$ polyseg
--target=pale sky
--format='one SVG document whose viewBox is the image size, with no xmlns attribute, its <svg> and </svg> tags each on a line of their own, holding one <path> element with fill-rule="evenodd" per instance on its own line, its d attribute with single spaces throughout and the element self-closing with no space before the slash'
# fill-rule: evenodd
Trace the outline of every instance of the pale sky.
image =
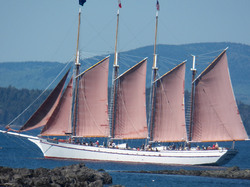
<svg viewBox="0 0 250 187">
<path fill-rule="evenodd" d="M 46 61 L 69 62 L 75 55 L 79 5 L 77 0 L 0 0 L 0 62 Z M 182 44 L 206 42 L 234 42 L 250 45 L 250 0 L 159 0 L 160 6 L 159 16 L 158 39 L 158 44 Z M 117 0 L 87 0 L 82 9 L 82 16 L 80 40 L 80 47 L 82 58 L 102 54 L 110 54 L 114 52 L 116 20 L 116 14 L 118 7 Z M 120 11 L 119 42 L 118 49 L 120 52 L 154 44 L 155 19 L 156 9 L 156 0 L 121 0 L 122 4 Z"/>
</svg>

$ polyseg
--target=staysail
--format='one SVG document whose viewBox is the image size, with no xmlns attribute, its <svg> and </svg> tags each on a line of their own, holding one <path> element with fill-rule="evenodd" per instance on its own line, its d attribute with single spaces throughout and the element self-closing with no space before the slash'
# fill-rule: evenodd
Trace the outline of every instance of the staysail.
<svg viewBox="0 0 250 187">
<path fill-rule="evenodd" d="M 54 111 L 59 101 L 64 85 L 65 82 L 69 72 L 69 69 L 62 79 L 54 89 L 43 103 L 39 108 L 29 119 L 20 129 L 19 131 L 25 131 L 30 130 L 44 126 L 48 121 L 50 117 Z"/>
<path fill-rule="evenodd" d="M 109 57 L 107 57 L 79 75 L 78 96 L 77 113 L 76 136 L 89 137 L 108 137 L 110 132 L 109 131 L 108 106 L 108 79 L 109 61 Z"/>
<path fill-rule="evenodd" d="M 73 81 L 73 77 L 72 77 L 61 98 L 60 101 L 51 117 L 47 123 L 44 127 L 41 133 L 42 136 L 65 136 L 65 133 L 71 133 L 72 119 L 71 120 L 72 108 L 72 103 Z"/>
<path fill-rule="evenodd" d="M 175 142 L 186 141 L 187 139 L 185 120 L 184 97 L 184 92 L 185 70 L 185 62 L 183 62 L 167 73 L 155 81 L 155 102 L 154 109 L 153 126 L 152 133 L 153 137 L 151 137 L 153 141 L 170 142 Z"/>
<path fill-rule="evenodd" d="M 140 62 L 124 73 L 118 77 L 117 98 L 115 109 L 115 116 L 114 138 L 121 139 L 140 139 L 147 138 L 147 130 L 146 107 L 145 91 L 146 79 L 146 71 L 147 59 L 145 59 Z"/>
<path fill-rule="evenodd" d="M 247 134 L 243 125 L 235 100 L 234 94 L 232 88 L 230 76 L 229 74 L 226 50 L 225 50 L 199 75 L 195 81 L 194 115 L 193 122 L 192 141 L 225 141 L 244 140 L 248 138 Z"/>
</svg>

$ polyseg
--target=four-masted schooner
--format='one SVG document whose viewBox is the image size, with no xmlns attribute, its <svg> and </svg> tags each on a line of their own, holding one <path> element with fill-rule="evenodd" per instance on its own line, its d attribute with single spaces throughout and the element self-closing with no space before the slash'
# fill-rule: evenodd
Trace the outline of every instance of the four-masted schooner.
<svg viewBox="0 0 250 187">
<path fill-rule="evenodd" d="M 64 86 L 69 70 L 41 106 L 20 129 L 18 132 L 0 131 L 9 134 L 24 137 L 37 145 L 43 153 L 45 158 L 91 160 L 125 162 L 167 164 L 199 165 L 203 164 L 220 165 L 229 161 L 238 152 L 235 150 L 218 147 L 205 150 L 193 148 L 188 146 L 177 149 L 170 149 L 165 146 L 153 147 L 149 146 L 140 150 L 119 146 L 108 146 L 79 144 L 72 139 L 82 137 L 106 137 L 111 141 L 117 139 L 145 139 L 148 145 L 152 142 L 184 142 L 188 145 L 192 142 L 207 142 L 248 140 L 247 135 L 239 114 L 232 89 L 228 68 L 226 50 L 221 53 L 200 75 L 195 78 L 195 66 L 193 66 L 193 77 L 191 99 L 192 99 L 189 130 L 189 135 L 187 135 L 187 127 L 185 119 L 184 92 L 185 70 L 186 60 L 162 76 L 157 79 L 157 62 L 156 47 L 159 3 L 157 2 L 156 24 L 154 52 L 154 60 L 152 70 L 152 82 L 149 119 L 147 121 L 146 104 L 146 79 L 147 57 L 123 73 L 119 75 L 117 43 L 119 16 L 119 7 L 117 14 L 117 25 L 114 62 L 113 69 L 111 98 L 108 111 L 108 89 L 109 57 L 105 58 L 80 74 L 79 48 L 78 50 L 81 11 L 79 11 L 79 20 L 76 59 L 75 63 L 76 75 L 71 77 L 64 91 Z M 44 126 L 39 136 L 30 136 L 21 133 Z M 61 136 L 70 138 L 68 139 L 50 139 L 46 137 Z"/>
</svg>

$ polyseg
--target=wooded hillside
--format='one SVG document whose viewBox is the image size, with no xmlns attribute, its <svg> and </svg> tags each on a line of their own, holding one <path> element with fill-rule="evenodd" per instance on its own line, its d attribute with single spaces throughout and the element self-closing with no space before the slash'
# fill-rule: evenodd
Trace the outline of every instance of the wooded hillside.
<svg viewBox="0 0 250 187">
<path fill-rule="evenodd" d="M 36 100 L 38 96 L 43 92 L 40 90 L 17 89 L 11 86 L 7 88 L 1 88 L 0 86 L 0 124 L 1 128 L 3 128 L 8 124 L 27 108 L 30 104 Z M 32 114 L 41 104 L 44 99 L 48 96 L 49 92 L 50 91 L 47 91 L 25 112 L 14 122 L 12 128 L 16 128 L 17 129 L 26 122 L 26 121 Z M 246 129 L 249 135 L 250 135 L 250 105 L 245 104 L 241 102 L 238 102 L 238 105 L 241 116 Z M 185 100 L 187 104 L 188 102 L 189 94 L 186 90 L 186 96 Z M 147 89 L 147 99 L 149 94 L 149 89 Z"/>
</svg>

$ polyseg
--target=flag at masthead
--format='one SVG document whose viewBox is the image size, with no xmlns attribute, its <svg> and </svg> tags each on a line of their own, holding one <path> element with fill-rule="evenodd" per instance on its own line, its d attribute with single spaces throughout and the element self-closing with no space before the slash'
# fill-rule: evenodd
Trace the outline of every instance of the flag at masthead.
<svg viewBox="0 0 250 187">
<path fill-rule="evenodd" d="M 82 7 L 83 5 L 86 1 L 87 0 L 85 0 L 79 0 L 79 3 Z"/>
<path fill-rule="evenodd" d="M 119 8 L 122 8 L 121 1 L 122 0 L 118 0 L 118 4 Z"/>
<path fill-rule="evenodd" d="M 156 7 L 159 12 L 160 8 L 159 1 L 157 0 Z"/>
</svg>

